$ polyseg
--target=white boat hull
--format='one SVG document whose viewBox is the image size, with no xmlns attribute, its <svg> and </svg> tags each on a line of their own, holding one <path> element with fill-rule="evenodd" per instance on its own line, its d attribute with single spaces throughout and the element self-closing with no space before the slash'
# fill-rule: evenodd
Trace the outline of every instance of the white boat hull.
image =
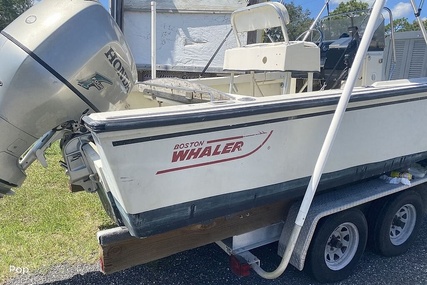
<svg viewBox="0 0 427 285">
<path fill-rule="evenodd" d="M 101 161 L 105 179 L 104 183 L 127 226 L 135 236 L 145 236 L 255 206 L 275 199 L 296 198 L 305 188 L 311 175 L 340 94 L 340 90 L 334 91 L 305 93 L 300 95 L 286 95 L 246 100 L 236 100 L 229 103 L 211 103 L 144 110 L 92 114 L 84 119 L 94 138 Z M 426 80 L 411 81 L 404 80 L 377 85 L 378 87 L 356 89 L 341 126 L 325 170 L 320 187 L 324 189 L 381 174 L 426 158 L 427 143 L 425 139 L 427 115 L 427 89 Z"/>
</svg>

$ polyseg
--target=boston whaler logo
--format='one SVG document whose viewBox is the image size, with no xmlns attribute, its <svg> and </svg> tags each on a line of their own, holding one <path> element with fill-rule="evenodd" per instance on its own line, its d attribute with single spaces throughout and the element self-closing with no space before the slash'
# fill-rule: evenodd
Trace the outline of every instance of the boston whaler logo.
<svg viewBox="0 0 427 285">
<path fill-rule="evenodd" d="M 106 83 L 111 85 L 113 84 L 111 80 L 110 80 L 104 76 L 98 73 L 93 74 L 93 75 L 86 79 L 78 81 L 78 85 L 86 89 L 87 90 L 89 90 L 90 87 L 94 87 L 98 90 L 100 90 L 104 89 L 104 87 L 102 83 Z"/>
<path fill-rule="evenodd" d="M 262 131 L 257 133 L 248 135 L 215 139 L 206 141 L 204 140 L 185 142 L 173 145 L 171 160 L 173 167 L 166 169 L 157 171 L 157 174 L 160 174 L 177 171 L 192 168 L 199 167 L 236 160 L 250 156 L 259 150 L 269 139 L 274 131 L 266 132 Z"/>
</svg>

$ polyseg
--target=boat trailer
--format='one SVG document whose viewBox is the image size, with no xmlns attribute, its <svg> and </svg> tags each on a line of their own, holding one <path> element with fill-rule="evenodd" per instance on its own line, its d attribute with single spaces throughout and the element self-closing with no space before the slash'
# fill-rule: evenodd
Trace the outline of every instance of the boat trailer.
<svg viewBox="0 0 427 285">
<path fill-rule="evenodd" d="M 301 205 L 301 200 L 291 202 L 283 201 L 216 219 L 204 224 L 198 224 L 142 239 L 132 237 L 126 229 L 120 227 L 99 231 L 97 235 L 100 251 L 101 271 L 108 274 L 153 261 L 180 252 L 215 242 L 219 246 L 230 256 L 230 266 L 233 272 L 239 276 L 247 276 L 255 263 L 259 267 L 261 262 L 250 250 L 275 242 L 279 242 L 278 254 L 283 256 L 299 209 Z M 401 254 L 406 251 L 410 241 L 416 234 L 417 225 L 421 222 L 427 200 L 427 177 L 413 179 L 409 185 L 401 184 L 392 184 L 383 179 L 377 178 L 347 186 L 328 192 L 316 195 L 296 243 L 289 262 L 299 270 L 303 270 L 312 257 L 307 256 L 318 250 L 313 247 L 314 238 L 318 238 L 318 232 L 337 223 L 336 220 L 347 215 L 352 216 L 358 216 L 363 212 L 367 220 L 359 231 L 359 237 L 362 241 L 360 254 L 348 255 L 344 250 L 342 254 L 345 262 L 357 264 L 357 260 L 363 252 L 367 241 L 368 228 L 372 229 L 379 225 L 390 225 L 390 219 L 402 218 L 402 214 L 413 215 L 403 219 L 403 223 L 399 227 L 402 231 L 400 235 L 405 237 L 404 241 L 394 245 L 393 255 Z M 379 215 L 378 211 L 379 205 L 388 205 L 379 212 L 386 212 L 392 209 L 398 210 L 387 215 Z M 328 282 L 332 280 L 321 277 L 327 272 L 319 273 L 319 279 Z M 391 234 L 396 226 L 392 223 L 386 234 Z M 339 277 L 333 276 L 333 280 L 338 280 L 347 277 L 339 273 Z M 376 251 L 385 254 L 391 254 L 380 250 L 383 245 L 379 244 Z M 413 201 L 413 196 L 418 202 L 407 204 L 407 201 Z M 358 244 L 350 244 L 349 248 L 358 247 Z M 233 233 L 241 233 L 228 237 Z M 319 245 L 324 248 L 325 244 Z"/>
<path fill-rule="evenodd" d="M 349 101 L 364 57 L 375 29 L 375 23 L 383 8 L 385 0 L 375 2 L 363 37 L 334 115 L 303 199 L 295 202 L 282 202 L 249 210 L 225 217 L 215 219 L 206 224 L 191 225 L 180 229 L 142 239 L 133 238 L 126 229 L 118 228 L 98 232 L 101 255 L 102 272 L 109 274 L 136 265 L 148 262 L 185 250 L 197 247 L 214 241 L 230 256 L 232 271 L 241 276 L 246 276 L 252 268 L 263 278 L 272 279 L 279 277 L 290 263 L 301 271 L 306 264 L 316 280 L 323 282 L 332 282 L 344 279 L 351 273 L 364 251 L 368 238 L 368 227 L 373 233 L 373 243 L 376 251 L 385 255 L 397 255 L 406 251 L 420 223 L 420 218 L 424 212 L 425 183 L 427 178 L 414 179 L 409 185 L 401 185 L 389 184 L 379 179 L 365 181 L 315 196 L 316 191 L 331 149 Z M 278 254 L 282 256 L 282 260 L 277 269 L 271 272 L 265 272 L 261 267 L 261 262 L 249 250 L 279 240 Z M 242 226 L 241 233 L 229 238 L 230 234 L 229 229 Z M 421 28 L 426 41 L 425 29 Z M 414 2 L 410 1 L 415 10 Z"/>
</svg>

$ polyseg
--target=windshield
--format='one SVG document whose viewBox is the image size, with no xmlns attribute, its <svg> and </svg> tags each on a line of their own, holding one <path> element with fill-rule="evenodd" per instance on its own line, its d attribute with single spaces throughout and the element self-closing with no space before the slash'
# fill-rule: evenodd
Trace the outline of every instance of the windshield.
<svg viewBox="0 0 427 285">
<path fill-rule="evenodd" d="M 370 13 L 370 10 L 361 10 L 363 11 L 358 11 L 335 15 L 324 17 L 319 23 L 318 29 L 323 33 L 323 41 L 330 42 L 343 38 L 350 37 L 362 37 L 366 27 Z M 384 19 L 381 15 L 376 24 L 377 28 L 375 32 L 369 48 L 369 50 L 383 50 L 385 45 L 384 34 L 385 31 L 384 26 Z"/>
</svg>

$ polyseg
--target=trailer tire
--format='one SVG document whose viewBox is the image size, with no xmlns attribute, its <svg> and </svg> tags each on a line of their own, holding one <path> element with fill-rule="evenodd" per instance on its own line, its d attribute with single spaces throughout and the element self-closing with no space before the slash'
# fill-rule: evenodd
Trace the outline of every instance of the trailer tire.
<svg viewBox="0 0 427 285">
<path fill-rule="evenodd" d="M 354 209 L 350 209 L 324 218 L 320 221 L 312 240 L 308 254 L 307 261 L 307 268 L 313 277 L 318 281 L 323 283 L 336 282 L 345 279 L 350 275 L 357 264 L 364 251 L 366 244 L 368 227 L 366 219 L 364 215 L 360 210 Z"/>
<path fill-rule="evenodd" d="M 388 199 L 379 209 L 370 231 L 372 246 L 374 251 L 384 256 L 388 256 L 388 257 L 400 255 L 406 252 L 411 245 L 420 227 L 423 215 L 423 205 L 421 196 L 416 191 L 405 191 Z"/>
</svg>

